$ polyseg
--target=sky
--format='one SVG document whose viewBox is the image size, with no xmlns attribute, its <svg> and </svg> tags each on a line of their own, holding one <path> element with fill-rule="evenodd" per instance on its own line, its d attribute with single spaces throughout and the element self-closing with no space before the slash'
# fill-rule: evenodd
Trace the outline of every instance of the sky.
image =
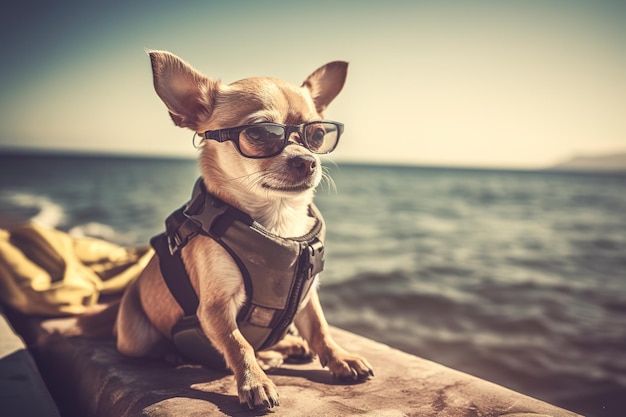
<svg viewBox="0 0 626 417">
<path fill-rule="evenodd" d="M 202 73 L 227 83 L 251 76 L 273 76 L 300 85 L 312 71 L 331 60 L 345 60 L 351 62 L 346 87 L 326 111 L 326 117 L 346 124 L 345 134 L 331 159 L 338 161 L 529 169 L 546 167 L 576 155 L 596 155 L 626 151 L 626 2 L 604 0 L 450 1 L 216 1 L 16 1 L 3 4 L 0 25 L 0 150 L 11 148 L 184 156 L 193 157 L 192 132 L 175 127 L 154 91 L 146 48 L 167 50 L 183 58 Z"/>
</svg>

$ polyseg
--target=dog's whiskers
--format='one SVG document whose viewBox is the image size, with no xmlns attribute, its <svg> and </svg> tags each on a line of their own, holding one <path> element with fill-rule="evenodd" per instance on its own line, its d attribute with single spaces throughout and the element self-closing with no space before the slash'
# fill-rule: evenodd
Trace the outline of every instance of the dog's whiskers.
<svg viewBox="0 0 626 417">
<path fill-rule="evenodd" d="M 268 172 L 267 170 L 263 170 L 259 171 L 253 173 L 244 175 L 239 177 L 234 177 L 229 179 L 228 182 L 238 182 L 244 184 L 250 191 L 257 187 L 261 185 L 265 176 Z"/>
<path fill-rule="evenodd" d="M 335 182 L 333 178 L 331 177 L 329 168 L 325 166 L 322 166 L 322 177 L 321 184 L 323 187 L 326 183 L 328 185 L 328 189 L 329 193 L 332 192 L 337 195 L 337 187 Z"/>
</svg>

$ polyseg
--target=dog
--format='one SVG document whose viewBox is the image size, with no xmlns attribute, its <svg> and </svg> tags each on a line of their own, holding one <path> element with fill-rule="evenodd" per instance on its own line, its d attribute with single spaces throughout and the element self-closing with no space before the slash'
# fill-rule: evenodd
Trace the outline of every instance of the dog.
<svg viewBox="0 0 626 417">
<path fill-rule="evenodd" d="M 152 68 L 154 88 L 177 126 L 190 129 L 202 138 L 199 160 L 201 179 L 208 192 L 227 204 L 248 215 L 265 230 L 279 237 L 291 238 L 306 235 L 314 227 L 316 220 L 311 214 L 314 192 L 323 177 L 319 156 L 334 149 L 340 132 L 329 134 L 326 130 L 339 129 L 339 123 L 324 122 L 324 112 L 345 85 L 348 63 L 339 61 L 331 62 L 314 71 L 299 87 L 282 80 L 262 77 L 248 78 L 227 85 L 202 74 L 170 52 L 150 50 L 149 55 Z M 299 304 L 293 323 L 302 339 L 290 335 L 263 352 L 256 352 L 239 328 L 237 319 L 247 296 L 243 274 L 228 251 L 211 237 L 199 234 L 181 249 L 183 263 L 199 301 L 197 315 L 201 330 L 224 359 L 236 380 L 239 402 L 250 409 L 268 409 L 280 405 L 276 387 L 264 371 L 264 358 L 279 359 L 295 354 L 304 357 L 315 354 L 337 379 L 363 380 L 373 376 L 372 366 L 363 357 L 350 353 L 337 345 L 331 336 L 316 290 L 317 276 L 313 277 L 314 284 Z M 174 327 L 183 315 L 183 310 L 164 281 L 158 255 L 155 255 L 141 274 L 125 291 L 120 304 L 115 327 L 118 351 L 126 356 L 142 357 L 155 354 L 164 340 L 170 338 Z"/>
</svg>

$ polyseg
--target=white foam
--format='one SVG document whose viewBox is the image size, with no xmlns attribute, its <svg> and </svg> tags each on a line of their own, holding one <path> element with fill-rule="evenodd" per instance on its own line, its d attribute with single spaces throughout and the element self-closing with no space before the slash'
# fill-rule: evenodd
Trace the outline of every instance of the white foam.
<svg viewBox="0 0 626 417">
<path fill-rule="evenodd" d="M 19 193 L 11 196 L 11 201 L 15 204 L 23 207 L 27 207 L 39 209 L 39 211 L 30 221 L 45 227 L 54 228 L 60 225 L 63 221 L 65 217 L 65 213 L 63 207 L 55 203 L 46 197 Z"/>
</svg>

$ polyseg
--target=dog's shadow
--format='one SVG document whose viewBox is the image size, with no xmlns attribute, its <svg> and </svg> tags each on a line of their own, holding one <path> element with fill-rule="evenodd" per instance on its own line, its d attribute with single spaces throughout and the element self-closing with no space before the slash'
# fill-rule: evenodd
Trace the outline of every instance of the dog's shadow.
<svg viewBox="0 0 626 417">
<path fill-rule="evenodd" d="M 212 408 L 206 405 L 202 407 L 202 402 L 212 403 L 222 413 L 229 416 L 248 416 L 265 415 L 266 411 L 246 410 L 239 404 L 237 395 L 227 394 L 194 388 L 196 384 L 210 383 L 223 377 L 224 375 L 217 376 L 212 380 L 208 378 L 206 373 L 202 373 L 202 378 L 198 378 L 195 383 L 187 378 L 185 386 L 143 393 L 141 397 L 133 406 L 129 408 L 126 415 L 132 416 L 139 415 L 161 416 L 198 415 L 198 412 L 206 410 L 205 415 L 209 415 Z"/>
<path fill-rule="evenodd" d="M 169 369 L 170 377 L 164 392 L 147 394 L 133 407 L 133 412 L 137 412 L 137 415 L 151 415 L 154 410 L 160 411 L 157 415 L 193 415 L 203 408 L 196 400 L 209 402 L 219 409 L 223 414 L 234 417 L 243 416 L 261 416 L 273 413 L 273 410 L 249 410 L 239 405 L 237 394 L 226 394 L 215 390 L 231 389 L 236 385 L 232 374 L 226 371 L 216 371 L 197 365 L 185 364 Z M 346 384 L 346 382 L 333 378 L 327 370 L 321 369 L 298 369 L 297 365 L 286 368 L 275 368 L 268 372 L 269 377 L 276 376 L 328 385 L 339 385 Z M 177 412 L 168 414 L 165 409 L 171 409 Z M 280 381 L 277 386 L 280 392 Z M 167 366 L 162 361 L 161 366 Z M 297 381 L 294 385 L 301 385 Z"/>
<path fill-rule="evenodd" d="M 269 376 L 273 375 L 296 378 L 305 379 L 311 382 L 326 385 L 356 385 L 364 382 L 368 379 L 350 380 L 352 379 L 340 379 L 335 377 L 326 369 L 311 369 L 308 367 L 300 369 L 297 365 L 290 365 L 292 366 L 276 368 L 266 372 Z"/>
</svg>

